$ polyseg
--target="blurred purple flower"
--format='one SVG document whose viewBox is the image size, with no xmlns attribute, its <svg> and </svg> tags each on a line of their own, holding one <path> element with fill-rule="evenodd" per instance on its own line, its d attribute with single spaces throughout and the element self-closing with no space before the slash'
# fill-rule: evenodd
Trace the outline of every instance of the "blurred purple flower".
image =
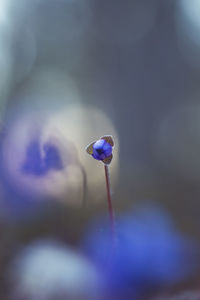
<svg viewBox="0 0 200 300">
<path fill-rule="evenodd" d="M 120 216 L 117 222 L 118 243 L 115 252 L 113 252 L 110 236 L 109 228 L 104 221 L 92 225 L 84 241 L 84 248 L 87 253 L 99 266 L 105 274 L 106 282 L 110 288 L 118 292 L 128 290 L 142 291 L 144 288 L 177 282 L 188 276 L 194 269 L 195 259 L 189 255 L 195 250 L 194 243 L 182 237 L 175 227 L 169 216 L 165 211 L 154 205 L 148 205 L 140 207 L 131 213 Z"/>
<path fill-rule="evenodd" d="M 22 167 L 22 171 L 27 174 L 38 176 L 42 176 L 47 174 L 49 170 L 62 170 L 64 167 L 61 160 L 60 156 L 59 151 L 55 145 L 48 143 L 44 144 L 43 148 L 44 154 L 42 158 L 40 147 L 40 144 L 38 140 L 34 140 L 32 141 L 31 141 L 27 148 L 26 153 L 25 161 Z"/>
</svg>

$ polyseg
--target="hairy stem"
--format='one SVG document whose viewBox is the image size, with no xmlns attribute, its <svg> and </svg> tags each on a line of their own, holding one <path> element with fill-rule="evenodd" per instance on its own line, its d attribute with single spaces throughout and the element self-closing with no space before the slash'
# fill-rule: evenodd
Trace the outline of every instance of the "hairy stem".
<svg viewBox="0 0 200 300">
<path fill-rule="evenodd" d="M 115 245 L 116 239 L 115 225 L 115 221 L 113 209 L 112 204 L 111 191 L 111 187 L 109 174 L 109 170 L 108 165 L 105 164 L 104 166 L 105 172 L 106 184 L 107 196 L 108 206 L 108 210 L 110 222 L 112 238 L 113 246 Z"/>
</svg>

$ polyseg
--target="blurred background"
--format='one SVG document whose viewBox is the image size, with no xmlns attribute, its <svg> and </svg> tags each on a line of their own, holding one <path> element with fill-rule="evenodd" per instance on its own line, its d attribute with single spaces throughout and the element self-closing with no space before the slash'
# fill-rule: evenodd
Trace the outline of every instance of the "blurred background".
<svg viewBox="0 0 200 300">
<path fill-rule="evenodd" d="M 200 0 L 100 0 L 0 0 L 0 228 L 0 299 L 19 300 L 146 299 L 200 299 L 200 247 L 200 99 Z M 110 171 L 116 230 L 116 249 L 113 248 L 109 224 L 103 164 L 89 156 L 85 150 L 86 146 L 104 135 L 112 135 L 115 143 Z"/>
</svg>

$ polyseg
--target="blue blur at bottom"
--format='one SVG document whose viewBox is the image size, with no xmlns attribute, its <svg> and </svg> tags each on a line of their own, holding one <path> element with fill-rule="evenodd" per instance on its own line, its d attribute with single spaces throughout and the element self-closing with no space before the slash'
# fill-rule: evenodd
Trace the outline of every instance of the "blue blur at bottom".
<svg viewBox="0 0 200 300">
<path fill-rule="evenodd" d="M 117 295 L 123 295 L 131 293 L 137 295 L 141 294 L 144 290 L 178 282 L 188 277 L 194 269 L 194 259 L 191 254 L 195 248 L 194 243 L 183 237 L 176 229 L 167 212 L 155 205 L 147 205 L 141 206 L 131 213 L 119 217 L 116 222 L 117 238 L 116 250 L 112 248 L 111 235 L 109 226 L 104 219 L 91 225 L 83 244 L 84 251 L 98 266 L 104 274 L 107 289 Z"/>
</svg>

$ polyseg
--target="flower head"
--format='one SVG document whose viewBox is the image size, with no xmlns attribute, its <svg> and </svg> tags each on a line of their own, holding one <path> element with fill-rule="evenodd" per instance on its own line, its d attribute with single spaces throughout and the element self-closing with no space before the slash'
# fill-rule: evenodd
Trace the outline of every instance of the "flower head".
<svg viewBox="0 0 200 300">
<path fill-rule="evenodd" d="M 103 137 L 87 146 L 86 151 L 96 159 L 99 160 L 103 161 L 106 164 L 110 164 L 111 161 L 113 156 L 112 153 L 112 148 L 114 145 L 113 139 L 112 136 L 103 136 Z"/>
<path fill-rule="evenodd" d="M 165 209 L 153 203 L 147 202 L 134 207 L 134 210 L 119 215 L 117 221 L 117 246 L 114 252 L 110 235 L 110 229 L 108 225 L 107 220 L 99 218 L 88 225 L 88 231 L 83 241 L 83 246 L 88 256 L 102 271 L 109 290 L 114 293 L 113 299 L 115 299 L 115 295 L 120 296 L 119 299 L 131 298 L 123 296 L 127 293 L 142 293 L 146 288 L 153 287 L 161 287 L 180 282 L 188 278 L 196 271 L 196 254 L 198 251 L 198 246 L 194 240 L 185 236 L 178 230 L 170 216 Z M 131 299 L 139 299 L 139 296 Z"/>
</svg>

